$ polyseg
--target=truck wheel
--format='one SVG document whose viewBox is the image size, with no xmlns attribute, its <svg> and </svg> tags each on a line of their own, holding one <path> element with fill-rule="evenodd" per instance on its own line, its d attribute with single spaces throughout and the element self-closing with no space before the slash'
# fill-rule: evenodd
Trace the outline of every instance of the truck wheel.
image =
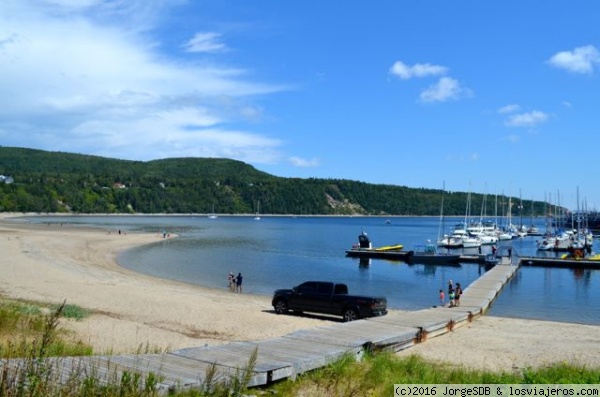
<svg viewBox="0 0 600 397">
<path fill-rule="evenodd" d="M 343 320 L 346 322 L 353 321 L 358 319 L 358 313 L 353 309 L 346 309 L 343 313 Z"/>
<path fill-rule="evenodd" d="M 286 314 L 289 310 L 287 303 L 283 300 L 279 300 L 275 303 L 274 308 L 276 313 L 279 314 Z"/>
</svg>

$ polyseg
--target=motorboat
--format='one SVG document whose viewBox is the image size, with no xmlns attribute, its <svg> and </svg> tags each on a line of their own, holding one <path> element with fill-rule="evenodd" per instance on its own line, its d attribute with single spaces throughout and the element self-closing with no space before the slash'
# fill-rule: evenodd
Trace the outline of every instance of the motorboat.
<svg viewBox="0 0 600 397">
<path fill-rule="evenodd" d="M 378 258 L 394 260 L 405 260 L 405 259 L 409 253 L 403 250 L 404 246 L 401 244 L 396 244 L 377 247 L 373 247 L 372 243 L 369 238 L 366 232 L 362 231 L 358 238 L 358 244 L 354 244 L 350 250 L 346 250 L 346 255 L 350 257 L 367 258 Z"/>
<path fill-rule="evenodd" d="M 443 253 L 438 251 L 436 246 L 429 242 L 426 244 L 416 245 L 413 250 L 409 251 L 406 260 L 409 264 L 440 264 L 438 265 L 447 264 L 449 265 L 458 264 L 461 255 L 457 254 Z"/>
</svg>

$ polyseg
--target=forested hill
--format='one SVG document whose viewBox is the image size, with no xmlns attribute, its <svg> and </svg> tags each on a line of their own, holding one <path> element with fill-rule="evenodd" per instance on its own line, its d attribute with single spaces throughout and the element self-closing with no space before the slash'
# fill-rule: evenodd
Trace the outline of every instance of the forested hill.
<svg viewBox="0 0 600 397">
<path fill-rule="evenodd" d="M 86 155 L 19 148 L 0 147 L 0 211 L 7 212 L 136 213 L 151 213 L 182 214 L 203 213 L 246 214 L 256 212 L 259 206 L 261 214 L 336 215 L 439 215 L 444 196 L 444 215 L 465 215 L 467 192 L 445 193 L 441 190 L 414 188 L 337 179 L 308 179 L 275 177 L 240 161 L 212 158 L 174 158 L 144 162 L 113 159 Z M 479 216 L 485 203 L 486 215 L 504 214 L 508 211 L 508 198 L 472 194 L 471 215 Z M 523 201 L 523 216 L 541 215 L 544 209 L 542 202 Z M 520 215 L 520 200 L 512 198 L 512 211 L 515 216 Z"/>
</svg>

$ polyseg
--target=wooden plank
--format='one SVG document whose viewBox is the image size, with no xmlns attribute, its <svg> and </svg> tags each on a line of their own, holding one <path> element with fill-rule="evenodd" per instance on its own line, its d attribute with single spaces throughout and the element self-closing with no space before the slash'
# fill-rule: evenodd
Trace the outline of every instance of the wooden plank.
<svg viewBox="0 0 600 397">
<path fill-rule="evenodd" d="M 126 371 L 131 372 L 138 372 L 145 378 L 151 373 L 164 377 L 162 382 L 172 387 L 182 387 L 186 388 L 198 386 L 206 379 L 207 371 L 212 367 L 213 363 L 203 362 L 192 360 L 169 354 L 161 355 L 121 356 L 113 356 L 105 358 L 105 362 L 106 368 L 116 369 L 121 373 Z M 240 371 L 236 368 L 216 364 L 216 380 L 227 380 L 239 375 Z M 267 377 L 266 373 L 254 372 L 249 384 L 253 385 L 263 385 L 267 383 Z"/>
<path fill-rule="evenodd" d="M 256 343 L 248 342 L 237 342 L 226 345 L 222 345 L 210 347 L 202 347 L 182 349 L 171 353 L 171 354 L 206 363 L 218 363 L 223 366 L 227 366 L 233 369 L 241 370 L 248 365 L 249 359 L 257 347 Z M 257 353 L 257 359 L 255 369 L 256 372 L 266 374 L 267 380 L 270 381 L 284 378 L 294 376 L 296 372 L 293 367 L 293 363 L 288 358 L 284 359 L 272 357 L 259 350 Z"/>
<path fill-rule="evenodd" d="M 423 333 L 418 337 L 422 341 L 424 337 L 432 337 L 442 333 L 444 333 L 451 329 L 457 313 L 448 313 L 440 311 L 436 309 L 427 309 L 411 312 L 402 312 L 397 315 L 386 318 L 387 316 L 370 320 L 371 321 L 384 323 L 407 327 L 415 328 Z"/>
<path fill-rule="evenodd" d="M 464 289 L 463 294 L 468 292 L 469 290 L 476 289 L 486 289 L 491 290 L 498 291 L 502 288 L 506 281 L 495 280 L 497 279 L 485 280 L 481 279 L 473 282 L 468 287 Z"/>
<path fill-rule="evenodd" d="M 350 349 L 354 349 L 355 354 L 359 354 L 363 349 L 380 348 L 392 348 L 401 347 L 414 344 L 419 334 L 419 329 L 414 327 L 408 327 L 386 324 L 378 324 L 361 321 L 351 322 L 352 323 L 339 324 L 334 327 L 321 327 L 309 330 L 299 330 L 285 336 L 285 339 L 289 338 L 303 340 L 312 343 L 316 342 L 331 344 L 344 347 L 346 350 Z"/>
<path fill-rule="evenodd" d="M 326 327 L 324 328 L 317 328 L 309 330 L 303 334 L 307 336 L 307 338 L 314 337 L 314 341 L 317 342 L 346 347 L 362 349 L 366 345 L 372 342 L 372 337 L 368 333 L 360 332 L 353 332 L 350 330 L 345 328 L 343 329 L 335 327 Z M 287 337 L 292 337 L 298 333 L 293 331 L 292 333 L 287 335 Z"/>
<path fill-rule="evenodd" d="M 227 365 L 239 364 L 243 361 L 234 359 L 243 355 L 249 357 L 257 348 L 257 368 L 266 373 L 270 380 L 275 380 L 295 375 L 312 369 L 321 367 L 337 359 L 346 353 L 346 349 L 335 346 L 314 343 L 314 340 L 303 343 L 280 338 L 256 342 L 238 342 L 234 344 L 219 346 L 212 349 L 185 349 L 175 352 L 175 354 L 200 360 L 218 360 L 220 364 L 226 362 Z M 230 360 L 233 355 L 234 361 L 223 361 L 225 355 Z M 242 364 L 246 365 L 246 358 Z"/>
</svg>

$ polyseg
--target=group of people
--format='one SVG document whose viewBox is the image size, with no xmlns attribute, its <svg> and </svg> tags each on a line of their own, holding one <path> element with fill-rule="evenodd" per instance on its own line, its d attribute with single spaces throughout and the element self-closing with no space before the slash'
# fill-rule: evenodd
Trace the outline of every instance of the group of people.
<svg viewBox="0 0 600 397">
<path fill-rule="evenodd" d="M 230 272 L 228 276 L 228 282 L 229 290 L 232 292 L 237 292 L 241 293 L 242 291 L 242 285 L 243 277 L 240 271 L 236 277 L 233 272 Z"/>
<path fill-rule="evenodd" d="M 453 280 L 449 280 L 448 285 L 448 293 L 449 307 L 455 307 L 460 306 L 460 298 L 463 292 L 462 288 L 460 283 L 456 283 L 454 286 Z M 445 294 L 443 289 L 440 289 L 439 292 L 440 303 L 443 307 L 445 304 Z"/>
</svg>

